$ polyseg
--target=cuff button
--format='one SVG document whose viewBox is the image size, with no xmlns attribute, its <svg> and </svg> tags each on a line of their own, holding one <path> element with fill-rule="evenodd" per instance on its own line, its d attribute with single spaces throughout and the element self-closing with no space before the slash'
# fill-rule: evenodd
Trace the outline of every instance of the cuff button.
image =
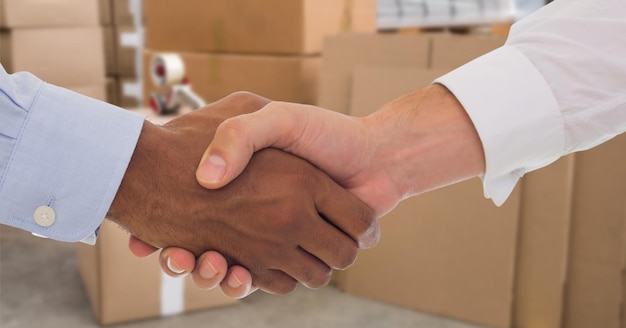
<svg viewBox="0 0 626 328">
<path fill-rule="evenodd" d="M 48 227 L 52 226 L 55 222 L 56 216 L 54 209 L 48 206 L 40 206 L 35 210 L 34 217 L 35 222 L 39 225 L 43 227 Z"/>
</svg>

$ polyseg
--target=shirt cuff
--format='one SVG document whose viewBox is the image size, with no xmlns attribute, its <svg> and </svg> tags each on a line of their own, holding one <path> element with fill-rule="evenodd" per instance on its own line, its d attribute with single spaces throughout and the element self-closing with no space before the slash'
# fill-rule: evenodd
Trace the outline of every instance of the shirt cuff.
<svg viewBox="0 0 626 328">
<path fill-rule="evenodd" d="M 38 235 L 61 241 L 94 243 L 97 231 L 112 203 L 133 153 L 143 125 L 143 117 L 109 104 L 45 83 L 33 103 L 11 156 L 0 190 L 0 198 L 6 206 L 1 212 L 7 224 L 26 230 Z M 42 225 L 37 219 L 37 209 L 45 207 L 45 219 L 54 218 Z"/>
<path fill-rule="evenodd" d="M 547 165 L 556 160 L 563 154 L 565 133 L 560 109 L 555 97 L 544 78 L 529 59 L 515 47 L 505 45 L 441 77 L 435 81 L 447 87 L 461 103 L 472 120 L 481 140 L 485 154 L 486 170 L 482 178 L 485 197 L 490 198 L 499 206 L 504 203 L 514 188 L 517 182 L 525 173 Z"/>
</svg>

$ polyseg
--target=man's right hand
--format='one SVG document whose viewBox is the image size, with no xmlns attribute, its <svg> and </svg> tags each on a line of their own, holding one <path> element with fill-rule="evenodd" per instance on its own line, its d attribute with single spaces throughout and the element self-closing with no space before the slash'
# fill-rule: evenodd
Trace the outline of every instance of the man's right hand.
<svg viewBox="0 0 626 328">
<path fill-rule="evenodd" d="M 216 190 L 206 190 L 196 182 L 195 173 L 197 165 L 217 126 L 227 118 L 257 110 L 269 103 L 266 99 L 246 93 L 239 93 L 172 121 L 161 128 L 146 122 L 135 152 L 109 213 L 110 217 L 130 231 L 134 236 L 155 247 L 181 247 L 189 250 L 197 256 L 208 250 L 218 251 L 225 256 L 228 266 L 239 265 L 249 270 L 255 285 L 264 290 L 280 294 L 291 292 L 299 281 L 309 287 L 321 287 L 329 282 L 331 268 L 345 268 L 353 263 L 359 246 L 372 246 L 378 241 L 378 227 L 372 210 L 309 163 L 292 155 L 273 149 L 258 152 L 243 173 L 226 187 Z"/>
</svg>

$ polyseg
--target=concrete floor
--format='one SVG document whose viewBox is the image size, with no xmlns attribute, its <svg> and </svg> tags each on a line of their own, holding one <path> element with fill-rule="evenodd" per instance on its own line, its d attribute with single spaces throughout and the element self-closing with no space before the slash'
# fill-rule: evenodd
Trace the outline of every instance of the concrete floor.
<svg viewBox="0 0 626 328">
<path fill-rule="evenodd" d="M 0 226 L 0 328 L 60 327 L 64 328 L 85 327 L 98 327 L 90 309 L 89 303 L 77 271 L 74 245 L 36 238 L 25 232 L 5 226 Z M 154 320 L 150 320 L 115 326 L 121 328 L 200 327 L 292 328 L 325 327 L 344 327 L 445 328 L 477 328 L 477 326 L 467 324 L 344 294 L 331 286 L 317 291 L 313 291 L 302 288 L 287 296 L 278 297 L 258 292 L 244 300 L 238 305 Z"/>
</svg>

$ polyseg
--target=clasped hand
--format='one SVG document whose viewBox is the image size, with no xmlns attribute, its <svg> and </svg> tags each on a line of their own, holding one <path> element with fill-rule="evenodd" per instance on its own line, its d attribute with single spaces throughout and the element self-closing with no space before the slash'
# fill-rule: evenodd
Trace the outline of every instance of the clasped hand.
<svg viewBox="0 0 626 328">
<path fill-rule="evenodd" d="M 108 215 L 131 233 L 131 250 L 138 255 L 147 255 L 158 248 L 179 247 L 199 256 L 195 278 L 212 276 L 207 270 L 220 273 L 213 278 L 221 281 L 227 273 L 224 268 L 229 267 L 246 275 L 243 280 L 253 281 L 255 287 L 272 293 L 283 294 L 292 291 L 298 283 L 313 288 L 324 286 L 329 282 L 332 269 L 345 269 L 355 261 L 358 248 L 375 246 L 379 237 L 379 230 L 374 211 L 350 192 L 346 191 L 324 173 L 303 159 L 276 149 L 266 149 L 256 153 L 243 173 L 225 187 L 214 190 L 205 189 L 196 182 L 196 168 L 207 146 L 211 141 L 219 124 L 230 117 L 256 111 L 268 104 L 269 100 L 247 93 L 236 93 L 204 108 L 178 118 L 162 126 L 145 123 L 136 149 Z M 183 253 L 173 266 L 191 272 L 196 260 L 193 256 L 186 261 Z M 203 280 L 198 279 L 199 286 L 203 287 Z M 249 292 L 252 286 L 243 286 Z"/>
</svg>

